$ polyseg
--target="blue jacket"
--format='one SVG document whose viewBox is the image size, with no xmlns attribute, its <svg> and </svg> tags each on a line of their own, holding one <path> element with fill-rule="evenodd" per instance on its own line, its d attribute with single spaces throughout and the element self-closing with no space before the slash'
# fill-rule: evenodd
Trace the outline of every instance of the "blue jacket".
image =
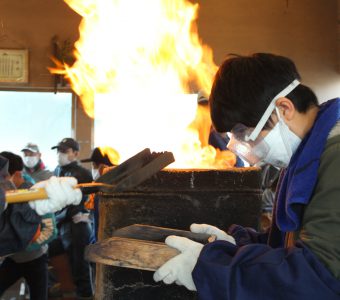
<svg viewBox="0 0 340 300">
<path fill-rule="evenodd" d="M 27 203 L 17 204 L 9 204 L 5 211 L 5 190 L 15 188 L 13 184 L 3 178 L 8 172 L 8 160 L 4 157 L 0 155 L 0 257 L 25 249 L 31 241 L 38 229 L 42 218 L 33 210 L 30 207 Z"/>
<path fill-rule="evenodd" d="M 36 233 L 39 227 L 42 218 L 33 211 L 27 203 L 17 204 L 9 204 L 6 210 L 4 210 L 5 204 L 5 195 L 4 191 L 0 186 L 0 257 L 8 255 L 25 249 L 31 241 Z"/>
<path fill-rule="evenodd" d="M 208 141 L 209 145 L 211 145 L 215 148 L 219 149 L 222 151 L 226 150 L 227 149 L 227 145 L 229 142 L 229 138 L 227 137 L 223 138 L 214 128 L 211 128 Z M 244 167 L 244 164 L 242 160 L 237 156 L 236 157 L 236 167 Z"/>
<path fill-rule="evenodd" d="M 232 226 L 228 232 L 234 236 L 237 246 L 224 241 L 217 241 L 206 245 L 203 249 L 193 272 L 193 277 L 200 299 L 212 299 L 216 300 L 239 299 L 243 300 L 258 299 L 287 299 L 291 300 L 312 299 L 340 299 L 340 283 L 307 247 L 300 240 L 292 247 L 284 248 L 285 231 L 298 229 L 302 218 L 303 208 L 310 201 L 316 182 L 319 163 L 329 132 L 340 118 L 340 99 L 334 99 L 320 106 L 320 110 L 313 127 L 301 143 L 279 183 L 277 206 L 275 209 L 274 220 L 271 230 L 268 234 L 261 234 L 237 225 Z"/>
</svg>

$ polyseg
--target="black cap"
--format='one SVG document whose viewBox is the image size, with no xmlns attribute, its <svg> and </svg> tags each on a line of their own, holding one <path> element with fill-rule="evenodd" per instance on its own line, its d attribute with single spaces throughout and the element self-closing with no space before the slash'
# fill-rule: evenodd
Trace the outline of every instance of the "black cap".
<svg viewBox="0 0 340 300">
<path fill-rule="evenodd" d="M 79 160 L 82 162 L 93 162 L 99 165 L 100 164 L 104 164 L 109 166 L 113 166 L 113 165 L 110 160 L 107 154 L 103 155 L 98 147 L 95 147 L 93 151 L 90 158 Z"/>
<path fill-rule="evenodd" d="M 64 138 L 63 140 L 58 143 L 58 145 L 52 147 L 51 149 L 56 149 L 59 151 L 66 151 L 71 148 L 72 149 L 75 151 L 79 151 L 80 148 L 78 142 L 72 138 Z"/>
</svg>

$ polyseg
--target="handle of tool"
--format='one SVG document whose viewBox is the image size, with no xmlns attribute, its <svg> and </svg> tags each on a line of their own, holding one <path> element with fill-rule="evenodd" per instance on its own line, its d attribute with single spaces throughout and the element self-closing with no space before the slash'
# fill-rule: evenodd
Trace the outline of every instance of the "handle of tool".
<svg viewBox="0 0 340 300">
<path fill-rule="evenodd" d="M 46 190 L 43 188 L 35 188 L 33 189 L 22 189 L 10 191 L 7 191 L 5 195 L 5 200 L 8 204 L 15 203 L 20 203 L 27 202 L 35 200 L 47 199 L 48 197 Z"/>
<path fill-rule="evenodd" d="M 5 201 L 9 204 L 14 203 L 20 203 L 38 200 L 48 199 L 48 194 L 44 188 L 32 188 L 30 189 L 22 189 L 6 191 Z M 74 188 L 79 188 L 84 196 L 85 193 L 86 195 L 96 193 L 102 189 L 108 188 L 112 188 L 113 186 L 109 184 L 93 182 L 91 183 L 83 183 L 75 185 Z"/>
</svg>

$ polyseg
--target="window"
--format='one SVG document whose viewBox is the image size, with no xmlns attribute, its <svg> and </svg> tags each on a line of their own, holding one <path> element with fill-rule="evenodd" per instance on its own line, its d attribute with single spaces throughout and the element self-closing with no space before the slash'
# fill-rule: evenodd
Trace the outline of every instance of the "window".
<svg viewBox="0 0 340 300">
<path fill-rule="evenodd" d="M 63 138 L 72 136 L 72 93 L 59 93 L 55 94 L 51 92 L 26 92 L 0 91 L 0 151 L 10 151 L 22 155 L 21 149 L 29 142 L 36 143 L 39 147 L 42 154 L 42 159 L 49 170 L 54 170 L 57 164 L 56 151 L 50 148 L 55 145 Z"/>
</svg>

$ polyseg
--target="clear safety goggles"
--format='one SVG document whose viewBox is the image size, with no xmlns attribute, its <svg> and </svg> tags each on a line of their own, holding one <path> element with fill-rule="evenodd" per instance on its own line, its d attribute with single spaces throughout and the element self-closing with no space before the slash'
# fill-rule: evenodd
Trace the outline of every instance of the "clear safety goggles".
<svg viewBox="0 0 340 300">
<path fill-rule="evenodd" d="M 228 135 L 230 139 L 227 148 L 241 158 L 246 161 L 251 165 L 258 165 L 267 155 L 269 151 L 269 146 L 264 140 L 260 133 L 272 114 L 276 106 L 276 101 L 280 98 L 282 98 L 286 96 L 297 87 L 301 83 L 296 79 L 273 98 L 263 115 L 258 123 L 255 128 L 250 128 L 242 124 L 236 124 Z"/>
</svg>

